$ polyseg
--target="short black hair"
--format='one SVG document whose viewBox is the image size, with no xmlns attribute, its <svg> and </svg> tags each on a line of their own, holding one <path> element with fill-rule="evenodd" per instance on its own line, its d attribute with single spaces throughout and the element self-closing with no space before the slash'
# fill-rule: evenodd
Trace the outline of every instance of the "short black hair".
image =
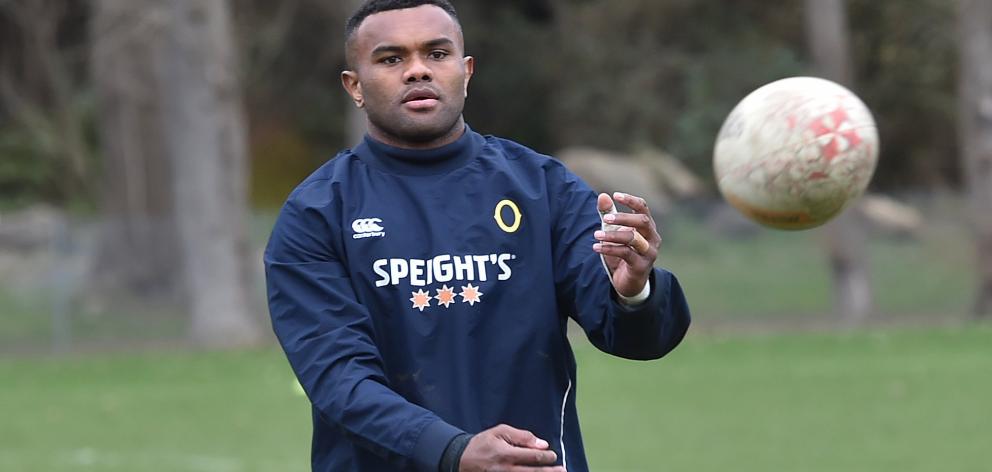
<svg viewBox="0 0 992 472">
<path fill-rule="evenodd" d="M 346 21 L 345 32 L 346 45 L 350 42 L 353 34 L 367 17 L 374 14 L 387 11 L 418 7 L 424 5 L 432 5 L 440 8 L 450 15 L 455 22 L 459 23 L 457 13 L 453 5 L 447 0 L 368 0 Z"/>
</svg>

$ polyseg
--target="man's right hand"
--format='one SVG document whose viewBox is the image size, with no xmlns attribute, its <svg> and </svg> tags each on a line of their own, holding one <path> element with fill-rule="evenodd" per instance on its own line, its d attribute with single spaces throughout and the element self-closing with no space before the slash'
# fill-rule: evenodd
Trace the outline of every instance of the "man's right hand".
<svg viewBox="0 0 992 472">
<path fill-rule="evenodd" d="M 462 455 L 459 467 L 459 472 L 566 472 L 564 467 L 554 465 L 557 459 L 555 452 L 549 449 L 549 444 L 528 431 L 517 429 L 507 425 L 500 425 L 474 435 Z"/>
</svg>

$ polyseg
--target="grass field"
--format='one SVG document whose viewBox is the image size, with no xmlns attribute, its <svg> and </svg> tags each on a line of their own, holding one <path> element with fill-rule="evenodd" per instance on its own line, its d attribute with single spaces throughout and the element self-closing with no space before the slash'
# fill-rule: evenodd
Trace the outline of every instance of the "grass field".
<svg viewBox="0 0 992 472">
<path fill-rule="evenodd" d="M 643 363 L 618 360 L 598 353 L 585 342 L 577 342 L 580 412 L 592 470 L 604 472 L 635 471 L 847 471 L 989 471 L 992 429 L 992 324 L 950 328 L 718 337 L 696 335 L 662 362 Z M 261 350 L 229 353 L 143 353 L 120 357 L 93 355 L 76 358 L 9 358 L 0 360 L 0 470 L 23 472 L 95 471 L 199 472 L 307 471 L 309 412 L 306 400 L 293 391 L 291 376 L 280 351 Z"/>
<path fill-rule="evenodd" d="M 664 241 L 658 262 L 677 274 L 685 287 L 694 312 L 708 319 L 797 319 L 815 317 L 832 311 L 830 269 L 820 231 L 789 232 L 760 229 L 751 237 L 734 239 L 720 236 L 693 219 L 675 215 L 662 229 Z M 944 220 L 935 215 L 921 231 L 917 238 L 900 240 L 872 234 L 868 240 L 868 265 L 878 315 L 897 318 L 967 312 L 975 290 L 973 249 L 967 227 Z M 931 209 L 927 214 L 938 214 L 942 208 Z"/>
<path fill-rule="evenodd" d="M 662 222 L 665 241 L 658 262 L 679 275 L 696 319 L 705 323 L 781 323 L 789 325 L 828 320 L 832 309 L 830 272 L 817 231 L 795 232 L 759 230 L 750 237 L 733 239 L 713 232 L 698 218 L 681 212 Z M 942 206 L 930 202 L 927 223 L 917 238 L 901 240 L 873 235 L 870 240 L 870 271 L 877 308 L 875 319 L 891 321 L 937 317 L 960 320 L 968 310 L 975 289 L 972 248 L 966 228 L 952 213 L 960 204 L 956 200 Z M 82 301 L 83 280 L 76 280 L 75 296 L 66 301 L 71 311 L 67 332 L 73 347 L 116 345 L 124 340 L 132 344 L 175 341 L 185 335 L 184 319 L 179 316 L 158 316 L 142 306 L 117 306 L 105 300 L 106 306 L 93 307 Z M 52 351 L 54 333 L 52 315 L 56 297 L 48 277 L 41 277 L 32 289 L 10 288 L 0 276 L 0 351 Z M 252 243 L 259 248 L 265 243 L 275 215 L 259 213 L 252 221 Z M 259 313 L 264 313 L 264 288 L 260 285 L 255 292 Z M 22 276 L 14 270 L 7 277 Z"/>
</svg>

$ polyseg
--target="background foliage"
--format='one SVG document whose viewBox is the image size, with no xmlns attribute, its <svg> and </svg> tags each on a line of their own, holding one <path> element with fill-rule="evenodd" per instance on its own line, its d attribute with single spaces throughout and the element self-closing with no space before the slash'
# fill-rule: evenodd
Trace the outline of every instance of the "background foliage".
<svg viewBox="0 0 992 472">
<path fill-rule="evenodd" d="M 712 141 L 723 119 L 740 98 L 767 81 L 811 71 L 803 36 L 802 2 L 650 0 L 561 0 L 489 2 L 462 0 L 456 2 L 464 23 L 468 53 L 476 57 L 478 66 L 466 112 L 469 123 L 481 132 L 511 137 L 548 154 L 569 145 L 591 145 L 623 152 L 649 145 L 670 151 L 700 175 L 711 175 Z M 241 0 L 234 2 L 252 135 L 254 175 L 251 188 L 256 206 L 276 207 L 291 187 L 314 168 L 346 146 L 344 113 L 348 106 L 338 76 L 345 67 L 341 48 L 346 7 L 321 0 L 274 2 Z M 876 115 L 883 147 L 873 186 L 879 190 L 956 188 L 960 181 L 955 129 L 956 62 L 953 3 L 934 0 L 883 2 L 851 0 L 849 10 L 856 90 Z M 64 203 L 68 198 L 93 198 L 92 193 L 70 192 L 80 185 L 59 145 L 57 124 L 61 110 L 41 106 L 34 121 L 25 122 L 9 101 L 0 101 L 0 200 L 19 202 L 42 200 Z M 85 57 L 79 57 L 88 42 L 86 1 L 61 10 L 55 42 L 71 82 L 71 114 L 91 130 Z M 5 79 L 33 103 L 50 104 L 55 85 L 36 80 L 45 70 L 18 39 L 16 22 L 0 11 L 0 51 L 7 73 Z M 92 173 L 100 168 L 97 155 L 87 168 Z"/>
</svg>

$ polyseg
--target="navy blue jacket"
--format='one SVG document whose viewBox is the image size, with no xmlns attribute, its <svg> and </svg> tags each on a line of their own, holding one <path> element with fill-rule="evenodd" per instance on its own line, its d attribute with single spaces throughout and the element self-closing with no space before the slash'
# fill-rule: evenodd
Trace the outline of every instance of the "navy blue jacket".
<svg viewBox="0 0 992 472">
<path fill-rule="evenodd" d="M 601 226 L 594 191 L 557 161 L 510 141 L 480 135 L 467 128 L 463 136 L 452 144 L 426 152 L 393 148 L 369 138 L 322 166 L 291 193 L 278 218 L 264 256 L 271 318 L 275 332 L 313 407 L 312 465 L 314 471 L 436 471 L 442 454 L 451 439 L 462 432 L 476 433 L 502 423 L 530 431 L 548 441 L 570 472 L 587 471 L 576 410 L 576 365 L 566 332 L 568 317 L 576 320 L 596 348 L 629 359 L 654 359 L 665 355 L 681 341 L 689 325 L 689 312 L 682 290 L 673 274 L 658 268 L 653 272 L 649 299 L 633 308 L 619 303 L 598 254 L 592 251 L 593 232 Z"/>
</svg>

